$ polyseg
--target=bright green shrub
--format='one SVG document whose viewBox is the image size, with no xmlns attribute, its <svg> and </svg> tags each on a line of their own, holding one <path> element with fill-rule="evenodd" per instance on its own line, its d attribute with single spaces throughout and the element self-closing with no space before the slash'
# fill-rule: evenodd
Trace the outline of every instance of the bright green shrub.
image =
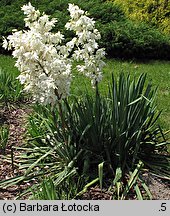
<svg viewBox="0 0 170 216">
<path fill-rule="evenodd" d="M 111 0 L 114 2 L 118 3 L 122 5 L 124 10 L 130 19 L 137 20 L 146 22 L 155 26 L 159 27 L 160 30 L 168 34 L 170 34 L 170 2 L 167 0 L 135 0 L 137 1 L 131 0 Z"/>
</svg>

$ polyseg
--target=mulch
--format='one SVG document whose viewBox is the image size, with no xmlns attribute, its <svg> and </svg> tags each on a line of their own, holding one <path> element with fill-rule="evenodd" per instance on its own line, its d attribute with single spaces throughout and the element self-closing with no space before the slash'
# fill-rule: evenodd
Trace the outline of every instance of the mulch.
<svg viewBox="0 0 170 216">
<path fill-rule="evenodd" d="M 14 107 L 10 109 L 1 109 L 0 112 L 0 125 L 5 124 L 9 126 L 10 133 L 9 138 L 7 145 L 6 152 L 5 150 L 5 155 L 1 154 L 0 155 L 0 181 L 10 179 L 8 178 L 14 177 L 20 174 L 21 174 L 21 172 L 15 164 L 12 167 L 12 157 L 11 153 L 13 152 L 13 157 L 14 163 L 15 163 L 17 155 L 21 154 L 20 153 L 19 151 L 13 150 L 12 146 L 18 146 L 18 147 L 23 145 L 25 140 L 25 134 L 26 130 L 25 126 L 26 122 L 26 116 L 30 113 L 30 109 L 21 107 Z M 0 200 L 14 200 L 19 193 L 29 186 L 29 185 L 30 184 L 26 183 L 22 185 L 16 185 L 6 189 L 0 189 Z"/>
<path fill-rule="evenodd" d="M 26 128 L 26 117 L 31 111 L 31 109 L 23 107 L 16 107 L 9 110 L 0 109 L 0 126 L 5 123 L 9 125 L 10 131 L 9 141 L 8 142 L 6 151 L 6 155 L 9 159 L 11 156 L 11 146 L 21 146 L 24 144 Z M 170 182 L 163 180 L 157 177 L 152 174 L 148 173 L 145 177 L 145 181 L 146 181 L 152 194 L 154 200 L 170 200 Z M 19 171 L 17 166 L 12 166 L 10 161 L 4 160 L 3 154 L 0 152 L 0 181 L 19 175 L 21 171 Z M 87 192 L 82 195 L 81 199 L 88 200 L 108 200 L 112 199 L 112 193 L 105 190 L 101 190 L 99 186 L 88 188 Z M 0 189 L 0 200 L 12 200 L 16 199 L 16 196 L 25 189 L 31 185 L 29 183 L 25 183 L 21 185 L 16 185 L 6 189 Z M 16 156 L 21 153 L 15 150 L 13 153 L 14 161 L 15 161 Z M 24 199 L 28 199 L 25 196 Z M 137 199 L 134 196 L 133 199 Z"/>
</svg>

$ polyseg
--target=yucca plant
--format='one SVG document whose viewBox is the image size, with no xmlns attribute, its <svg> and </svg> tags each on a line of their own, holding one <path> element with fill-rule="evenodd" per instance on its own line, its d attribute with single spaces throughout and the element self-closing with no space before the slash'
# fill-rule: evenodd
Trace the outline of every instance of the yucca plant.
<svg viewBox="0 0 170 216">
<path fill-rule="evenodd" d="M 118 80 L 113 77 L 107 95 L 102 96 L 98 89 L 95 96 L 86 94 L 78 98 L 72 98 L 61 102 L 63 119 L 61 119 L 57 108 L 53 109 L 39 105 L 35 106 L 35 113 L 30 117 L 28 130 L 31 137 L 27 146 L 21 149 L 26 152 L 18 157 L 18 165 L 20 162 L 20 169 L 25 170 L 25 174 L 9 180 L 0 183 L 3 187 L 9 185 L 34 178 L 38 179 L 45 175 L 50 176 L 55 186 L 58 187 L 71 179 L 77 182 L 80 176 L 85 177 L 84 186 L 83 190 L 77 191 L 78 195 L 82 194 L 91 185 L 99 182 L 101 188 L 106 187 L 113 192 L 113 199 L 127 199 L 129 193 L 135 193 L 138 199 L 151 199 L 151 195 L 146 184 L 142 178 L 141 171 L 146 168 L 163 178 L 170 179 L 170 156 L 165 152 L 168 143 L 166 139 L 166 135 L 157 123 L 160 113 L 156 111 L 155 98 L 156 93 L 151 84 L 146 84 L 146 75 L 142 74 L 137 80 L 121 73 Z M 92 182 L 87 182 L 87 179 Z"/>
<path fill-rule="evenodd" d="M 86 178 L 80 176 L 77 172 L 77 166 L 76 162 L 82 159 L 80 159 L 83 154 L 83 150 L 81 148 L 78 152 L 74 150 L 74 145 L 70 144 L 69 136 L 66 144 L 64 135 L 62 135 L 62 125 L 60 117 L 56 112 L 55 121 L 54 120 L 53 112 L 47 107 L 36 105 L 34 114 L 30 116 L 28 129 L 29 137 L 28 144 L 23 147 L 13 147 L 23 152 L 21 155 L 16 156 L 15 165 L 19 167 L 20 170 L 23 170 L 24 174 L 4 181 L 0 181 L 0 187 L 8 187 L 20 183 L 24 181 L 29 181 L 36 178 L 39 182 L 45 176 L 49 176 L 53 183 L 57 194 L 57 200 L 61 196 L 66 199 L 76 196 L 76 190 L 82 190 L 83 187 L 80 187 L 79 183 L 82 181 L 86 181 Z M 60 194 L 59 188 L 63 187 L 63 192 Z M 24 192 L 24 194 L 30 192 L 30 188 Z M 72 183 L 73 192 L 69 187 Z M 56 126 L 56 119 L 58 124 L 58 129 Z M 35 189 L 34 186 L 32 191 Z M 46 182 L 44 186 L 45 188 Z"/>
<path fill-rule="evenodd" d="M 84 163 L 87 166 L 79 169 L 85 171 L 90 171 L 93 166 L 93 173 L 98 164 L 104 163 L 105 170 L 104 175 L 109 174 L 114 179 L 112 185 L 116 188 L 117 198 L 125 199 L 131 188 L 134 188 L 139 199 L 141 195 L 140 189 L 144 190 L 149 198 L 151 198 L 150 192 L 140 176 L 140 172 L 143 166 L 163 178 L 170 179 L 170 158 L 168 154 L 164 154 L 167 148 L 168 141 L 166 140 L 165 135 L 158 123 L 158 119 L 160 114 L 156 109 L 155 101 L 156 89 L 152 89 L 152 83 L 146 84 L 146 75 L 142 74 L 138 79 L 134 79 L 131 81 L 130 76 L 125 76 L 124 74 L 120 74 L 119 81 L 112 77 L 112 82 L 109 88 L 109 94 L 104 97 L 97 93 L 95 97 L 86 95 L 81 99 L 77 100 L 71 108 L 69 106 L 69 116 L 65 119 L 69 120 L 69 129 L 73 139 L 77 145 L 76 149 L 81 148 L 86 151 L 86 157 Z M 99 178 L 101 186 L 101 174 Z M 129 185 L 128 187 L 124 185 Z"/>
<path fill-rule="evenodd" d="M 50 179 L 44 179 L 40 185 L 39 184 L 39 188 L 36 184 L 36 187 L 32 187 L 31 192 L 32 190 L 32 196 L 31 194 L 30 199 L 37 200 L 55 200 L 57 199 L 57 195 L 56 193 L 54 184 L 52 180 Z"/>
<path fill-rule="evenodd" d="M 160 148 L 158 147 L 163 146 L 166 148 L 167 143 L 161 127 L 158 125 L 157 120 L 160 114 L 156 110 L 155 100 L 156 91 L 152 87 L 151 83 L 145 85 L 146 79 L 146 75 L 142 74 L 136 82 L 135 79 L 131 82 L 130 80 L 130 76 L 125 77 L 123 74 L 121 74 L 118 82 L 113 78 L 112 86 L 110 88 L 110 92 L 109 97 L 111 100 L 110 109 L 112 110 L 110 119 L 112 123 L 113 127 L 110 132 L 112 138 L 111 145 L 107 147 L 109 147 L 108 151 L 113 153 L 115 157 L 112 157 L 115 163 L 124 170 L 125 166 L 134 166 L 139 158 L 144 161 L 144 158 L 148 158 L 148 154 L 150 155 L 151 153 L 155 154 Z"/>
<path fill-rule="evenodd" d="M 142 74 L 137 80 L 130 81 L 130 76 L 125 77 L 122 73 L 118 81 L 113 78 L 109 90 L 109 95 L 104 97 L 100 95 L 96 95 L 96 97 L 86 95 L 81 99 L 75 101 L 73 106 L 68 108 L 67 116 L 68 126 L 69 124 L 68 130 L 71 130 L 72 139 L 76 141 L 77 145 L 82 148 L 101 156 L 100 158 L 105 158 L 110 163 L 120 167 L 124 170 L 125 166 L 130 164 L 135 166 L 135 161 L 142 157 L 144 159 L 144 151 L 147 156 L 147 154 L 155 151 L 156 153 L 163 145 L 166 149 L 167 142 L 163 132 L 157 121 L 160 113 L 156 111 L 156 106 L 154 102 L 156 91 L 152 87 L 151 83 L 145 86 L 146 75 Z"/>
<path fill-rule="evenodd" d="M 81 135 L 85 129 L 86 130 L 82 138 L 80 139 L 85 141 L 81 144 L 82 148 L 91 152 L 91 160 L 93 164 L 96 159 L 98 159 L 98 163 L 104 162 L 106 167 L 105 174 L 108 172 L 113 176 L 113 186 L 116 187 L 117 197 L 118 198 L 124 199 L 132 187 L 134 187 L 138 197 L 141 197 L 140 189 L 137 183 L 139 183 L 146 192 L 149 199 L 151 196 L 146 185 L 139 176 L 140 172 L 143 166 L 163 178 L 170 179 L 170 157 L 168 154 L 164 154 L 167 147 L 168 142 L 165 137 L 165 134 L 158 124 L 158 120 L 160 113 L 156 111 L 155 99 L 156 89 L 154 90 L 151 83 L 146 85 L 146 75 L 142 74 L 138 79 L 134 79 L 131 81 L 130 76 L 125 76 L 124 74 L 120 74 L 119 81 L 112 77 L 112 82 L 109 88 L 109 95 L 104 98 L 98 95 L 94 98 L 87 96 L 77 103 L 74 113 L 79 116 L 74 126 L 74 131 L 81 131 Z M 136 175 L 132 175 L 135 171 Z M 122 180 L 125 184 L 122 185 Z M 134 176 L 133 180 L 130 179 Z M 122 191 L 122 195 L 120 196 L 121 191 Z M 128 187 L 124 185 L 130 185 Z"/>
<path fill-rule="evenodd" d="M 56 186 L 51 178 L 47 178 L 43 179 L 41 183 L 37 185 L 32 186 L 31 191 L 32 195 L 30 195 L 29 199 L 38 200 L 69 200 L 75 198 L 78 192 L 81 190 L 84 183 L 84 181 L 82 177 L 79 177 L 79 180 L 78 178 L 76 182 L 74 178 L 68 178 L 63 182 L 60 185 Z"/>
</svg>

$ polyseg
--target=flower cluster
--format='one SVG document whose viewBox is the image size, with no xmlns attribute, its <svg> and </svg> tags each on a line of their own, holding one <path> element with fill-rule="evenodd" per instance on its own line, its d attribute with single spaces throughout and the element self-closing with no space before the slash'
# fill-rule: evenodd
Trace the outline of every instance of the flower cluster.
<svg viewBox="0 0 170 216">
<path fill-rule="evenodd" d="M 40 11 L 35 9 L 30 3 L 21 7 L 27 17 L 24 19 L 27 30 L 21 31 L 14 30 L 13 34 L 8 36 L 3 42 L 3 48 L 14 49 L 12 56 L 17 59 L 15 65 L 21 72 L 18 78 L 23 85 L 24 83 L 24 90 L 32 92 L 35 100 L 43 104 L 54 104 L 59 100 L 65 97 L 69 94 L 72 77 L 72 64 L 73 60 L 83 60 L 85 65 L 78 65 L 77 69 L 82 72 L 87 76 L 91 78 L 93 84 L 101 80 L 101 71 L 104 64 L 102 60 L 104 53 L 104 49 L 98 49 L 97 39 L 100 39 L 100 34 L 94 27 L 94 21 L 85 15 L 85 12 L 75 5 L 69 4 L 69 8 L 71 19 L 66 25 L 66 28 L 75 31 L 76 37 L 64 45 L 64 35 L 59 31 L 55 33 L 51 32 L 52 29 L 57 21 L 56 19 L 49 19 L 49 16 L 43 13 L 41 16 Z M 70 58 L 71 53 L 73 53 L 72 58 Z"/>
<path fill-rule="evenodd" d="M 98 49 L 98 43 L 95 41 L 98 40 L 102 37 L 101 36 L 99 32 L 95 27 L 95 21 L 87 16 L 86 17 L 87 13 L 86 13 L 77 6 L 75 5 L 69 4 L 69 6 L 68 11 L 69 9 L 71 19 L 70 20 L 66 25 L 65 27 L 70 30 L 73 30 L 76 34 L 77 37 L 73 38 L 71 42 L 67 44 L 73 46 L 73 44 L 75 44 L 77 48 L 74 52 L 73 54 L 73 58 L 78 61 L 83 61 L 85 65 L 77 65 L 77 67 L 78 71 L 82 73 L 88 77 L 90 77 L 92 85 L 95 86 L 102 78 L 102 69 L 104 65 L 103 58 L 105 54 L 104 48 Z"/>
</svg>

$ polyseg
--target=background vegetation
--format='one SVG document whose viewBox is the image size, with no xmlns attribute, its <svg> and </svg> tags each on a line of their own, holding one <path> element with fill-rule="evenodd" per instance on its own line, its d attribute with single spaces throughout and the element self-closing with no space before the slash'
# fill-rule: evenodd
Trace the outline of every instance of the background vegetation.
<svg viewBox="0 0 170 216">
<path fill-rule="evenodd" d="M 52 16 L 58 18 L 58 22 L 55 31 L 59 29 L 63 32 L 67 41 L 72 36 L 71 32 L 65 30 L 64 26 L 69 18 L 67 8 L 69 2 L 77 4 L 83 9 L 88 11 L 91 17 L 93 17 L 96 21 L 97 27 L 100 31 L 102 35 L 102 39 L 100 43 L 101 46 L 106 48 L 106 51 L 109 57 L 115 57 L 127 59 L 131 58 L 146 59 L 159 59 L 170 60 L 170 35 L 168 32 L 167 28 L 163 28 L 158 29 L 156 24 L 148 18 L 149 19 L 140 18 L 136 19 L 138 7 L 134 4 L 130 4 L 127 0 L 127 4 L 116 1 L 90 0 L 92 1 L 84 0 L 38 0 L 40 1 L 30 0 L 31 3 L 37 8 Z M 1 20 L 0 27 L 1 43 L 2 41 L 2 36 L 6 36 L 10 34 L 13 29 L 19 29 L 23 28 L 23 14 L 20 8 L 23 4 L 29 2 L 25 0 L 2 0 L 0 3 L 0 10 Z M 144 11 L 139 10 L 139 14 L 145 14 L 147 17 L 147 9 Z M 168 16 L 169 7 L 165 7 L 167 12 L 161 16 Z M 134 7 L 133 11 L 130 7 L 129 4 Z M 166 29 L 166 34 L 162 32 Z M 0 53 L 4 52 L 1 48 Z M 125 10 L 129 5 L 129 9 Z M 132 20 L 131 16 L 135 17 Z M 143 5 L 141 3 L 136 5 Z"/>
<path fill-rule="evenodd" d="M 158 27 L 161 31 L 165 33 L 170 34 L 170 4 L 169 0 L 134 0 L 136 1 L 130 0 L 112 0 L 112 1 L 121 5 L 122 7 L 123 5 L 123 9 L 130 19 L 134 20 L 143 21 L 153 25 L 154 26 Z"/>
</svg>

